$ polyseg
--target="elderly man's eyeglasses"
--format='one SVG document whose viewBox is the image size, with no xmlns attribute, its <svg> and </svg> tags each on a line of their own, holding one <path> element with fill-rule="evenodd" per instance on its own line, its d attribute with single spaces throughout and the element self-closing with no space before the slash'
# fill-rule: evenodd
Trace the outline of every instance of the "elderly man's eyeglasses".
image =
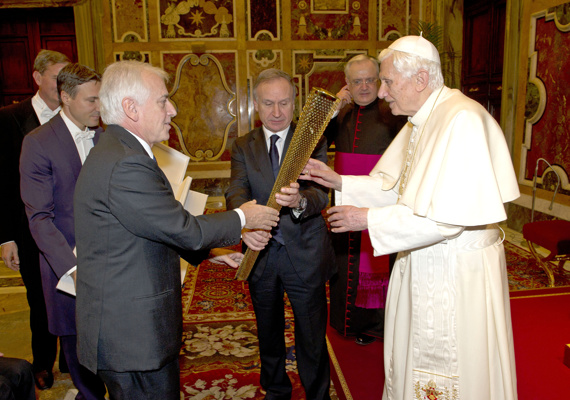
<svg viewBox="0 0 570 400">
<path fill-rule="evenodd" d="M 375 84 L 378 80 L 378 78 L 369 78 L 365 79 L 355 79 L 350 81 L 350 84 L 354 86 L 360 86 L 364 84 L 365 84 L 368 86 Z"/>
</svg>

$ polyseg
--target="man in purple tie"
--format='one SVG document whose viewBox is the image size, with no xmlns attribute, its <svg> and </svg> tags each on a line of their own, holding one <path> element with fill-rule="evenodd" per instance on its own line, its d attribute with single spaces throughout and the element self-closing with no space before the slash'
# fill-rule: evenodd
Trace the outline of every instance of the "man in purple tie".
<svg viewBox="0 0 570 400">
<path fill-rule="evenodd" d="M 103 383 L 97 376 L 79 364 L 76 348 L 75 297 L 56 288 L 59 282 L 70 278 L 74 281 L 77 262 L 74 252 L 75 240 L 73 201 L 76 181 L 84 161 L 99 136 L 99 101 L 100 75 L 91 69 L 79 64 L 67 64 L 57 76 L 57 85 L 62 111 L 47 123 L 30 133 L 23 141 L 20 164 L 21 192 L 32 235 L 40 250 L 40 267 L 48 316 L 49 331 L 53 334 L 59 336 L 74 385 L 80 390 L 77 399 L 103 399 L 106 391 Z M 95 132 L 89 128 L 97 128 Z"/>
</svg>

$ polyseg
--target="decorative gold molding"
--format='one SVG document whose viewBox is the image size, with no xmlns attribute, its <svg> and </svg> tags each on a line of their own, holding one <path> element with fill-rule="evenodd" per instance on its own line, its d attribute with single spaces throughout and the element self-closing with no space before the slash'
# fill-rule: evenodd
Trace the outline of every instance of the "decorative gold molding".
<svg viewBox="0 0 570 400">
<path fill-rule="evenodd" d="M 229 86 L 226 80 L 223 67 L 217 58 L 213 54 L 207 53 L 199 55 L 190 53 L 181 60 L 177 68 L 174 85 L 170 95 L 172 101 L 176 102 L 176 96 L 181 84 L 182 70 L 191 66 L 209 66 L 211 61 L 213 67 L 218 71 L 218 75 L 223 88 L 229 97 L 225 107 L 229 120 L 224 129 L 219 150 L 215 154 L 213 149 L 195 149 L 193 155 L 186 144 L 186 139 L 192 115 L 188 114 L 182 128 L 176 121 L 172 121 L 172 125 L 180 142 L 180 145 L 184 153 L 189 156 L 192 161 L 218 161 L 222 154 L 226 149 L 229 133 L 232 126 L 237 122 L 236 107 L 236 103 L 237 99 L 236 94 Z M 177 94 L 184 95 L 182 92 Z"/>
<path fill-rule="evenodd" d="M 72 7 L 83 3 L 89 0 L 0 0 L 0 8 L 31 8 L 54 7 Z"/>
<path fill-rule="evenodd" d="M 525 125 L 518 176 L 520 185 L 533 186 L 533 180 L 525 178 L 525 173 L 527 165 L 527 154 L 531 149 L 533 130 L 533 125 L 540 121 L 544 113 L 546 106 L 548 94 L 542 80 L 536 75 L 538 58 L 538 52 L 535 45 L 536 39 L 536 28 L 537 20 L 544 17 L 546 22 L 554 20 L 557 28 L 562 32 L 566 32 L 570 31 L 570 24 L 562 25 L 556 17 L 556 9 L 548 9 L 532 14 L 531 18 L 529 40 L 529 65 L 528 84 L 533 86 L 537 89 L 538 95 L 538 104 L 534 113 L 526 118 Z M 569 180 L 565 170 L 556 165 L 555 167 L 561 179 L 561 188 L 566 190 L 570 189 Z M 543 172 L 542 176 L 536 178 L 542 182 L 542 178 L 546 175 L 548 169 Z"/>
</svg>

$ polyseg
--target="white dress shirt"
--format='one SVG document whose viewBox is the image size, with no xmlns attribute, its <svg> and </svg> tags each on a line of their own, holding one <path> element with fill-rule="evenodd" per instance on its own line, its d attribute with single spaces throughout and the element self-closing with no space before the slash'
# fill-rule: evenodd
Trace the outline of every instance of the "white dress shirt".
<svg viewBox="0 0 570 400">
<path fill-rule="evenodd" d="M 60 114 L 68 129 L 73 139 L 75 144 L 82 163 L 83 164 L 87 156 L 94 145 L 93 143 L 93 139 L 95 132 L 86 128 L 82 130 L 73 122 L 69 119 L 63 110 L 60 113 Z"/>
<path fill-rule="evenodd" d="M 38 91 L 32 98 L 32 105 L 40 123 L 42 125 L 44 124 L 57 114 L 61 109 L 59 105 L 55 110 L 51 110 L 40 96 Z"/>
</svg>

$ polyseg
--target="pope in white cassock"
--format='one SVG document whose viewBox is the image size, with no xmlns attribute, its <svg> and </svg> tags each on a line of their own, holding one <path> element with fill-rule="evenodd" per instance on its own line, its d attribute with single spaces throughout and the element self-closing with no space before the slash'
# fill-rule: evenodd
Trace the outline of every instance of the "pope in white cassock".
<svg viewBox="0 0 570 400">
<path fill-rule="evenodd" d="M 399 252 L 390 280 L 385 320 L 384 354 L 385 382 L 383 399 L 463 399 L 507 400 L 517 398 L 515 364 L 505 256 L 498 222 L 506 219 L 504 204 L 517 198 L 519 191 L 509 152 L 501 128 L 484 108 L 458 91 L 444 86 L 439 55 L 435 47 L 421 36 L 407 36 L 397 40 L 379 54 L 381 86 L 377 95 L 389 102 L 393 115 L 408 115 L 408 121 L 368 176 L 340 176 L 318 160 L 310 160 L 300 179 L 309 179 L 336 190 L 337 205 L 329 210 L 332 232 L 368 230 L 376 256 Z"/>
</svg>

